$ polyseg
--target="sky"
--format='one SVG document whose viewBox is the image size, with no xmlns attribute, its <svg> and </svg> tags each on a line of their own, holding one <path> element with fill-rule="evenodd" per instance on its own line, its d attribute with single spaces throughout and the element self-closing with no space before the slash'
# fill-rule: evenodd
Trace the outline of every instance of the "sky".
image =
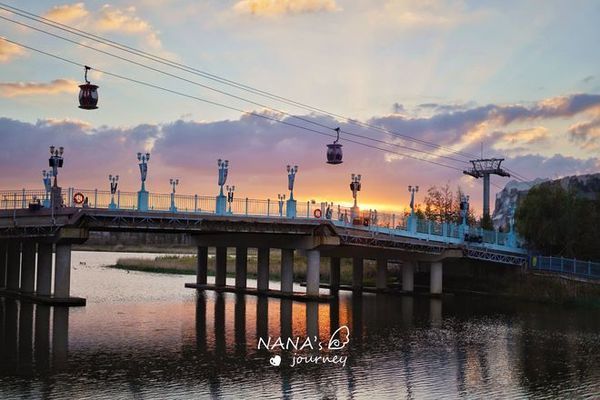
<svg viewBox="0 0 600 400">
<path fill-rule="evenodd" d="M 230 159 L 229 183 L 236 186 L 236 196 L 265 199 L 287 191 L 286 164 L 299 165 L 294 197 L 348 204 L 352 199 L 348 184 L 352 173 L 361 173 L 364 179 L 358 202 L 365 208 L 402 211 L 409 203 L 408 185 L 419 185 L 418 204 L 429 186 L 447 184 L 467 191 L 477 212 L 481 206 L 481 182 L 463 174 L 471 157 L 505 157 L 504 167 L 528 179 L 600 172 L 600 3 L 596 1 L 312 0 L 165 0 L 61 2 L 54 1 L 0 0 L 5 4 L 199 70 L 310 106 L 306 109 L 252 93 L 181 70 L 162 65 L 47 26 L 0 9 L 0 45 L 0 189 L 42 188 L 41 172 L 47 165 L 48 145 L 65 146 L 65 166 L 60 172 L 61 185 L 87 189 L 109 189 L 108 174 L 119 174 L 122 191 L 139 190 L 138 151 L 151 151 L 147 187 L 152 192 L 169 192 L 169 178 L 180 178 L 179 193 L 209 195 L 217 193 L 217 158 Z M 4 38 L 92 67 L 89 79 L 100 87 L 99 109 L 91 111 L 77 108 L 78 84 L 83 83 L 83 68 L 12 44 Z M 325 164 L 325 149 L 338 125 L 341 129 L 345 163 L 336 166 Z M 193 97 L 186 97 L 118 78 L 111 74 L 128 77 Z M 502 177 L 492 177 L 493 195 L 510 180 Z M 24 24 L 68 38 L 71 42 L 37 31 Z M 367 142 L 371 147 L 361 146 L 351 141 Z"/>
</svg>

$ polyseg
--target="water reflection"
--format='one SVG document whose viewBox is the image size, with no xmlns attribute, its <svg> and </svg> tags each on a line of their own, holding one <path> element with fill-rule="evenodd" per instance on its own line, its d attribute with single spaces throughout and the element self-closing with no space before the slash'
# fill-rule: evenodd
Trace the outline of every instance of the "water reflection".
<svg viewBox="0 0 600 400">
<path fill-rule="evenodd" d="M 118 397 L 241 398 L 379 398 L 555 396 L 585 396 L 600 393 L 600 321 L 597 311 L 572 309 L 466 298 L 397 297 L 383 294 L 357 296 L 345 295 L 327 304 L 304 303 L 227 293 L 189 292 L 189 300 L 136 302 L 123 304 L 92 302 L 84 309 L 51 308 L 0 298 L 0 398 L 39 397 L 78 397 L 113 398 Z M 259 338 L 315 337 L 326 343 L 330 335 L 342 325 L 350 327 L 350 344 L 341 353 L 348 356 L 347 366 L 314 364 L 290 367 L 294 351 L 257 349 Z M 268 360 L 275 354 L 281 354 L 282 365 L 273 367 Z"/>
</svg>

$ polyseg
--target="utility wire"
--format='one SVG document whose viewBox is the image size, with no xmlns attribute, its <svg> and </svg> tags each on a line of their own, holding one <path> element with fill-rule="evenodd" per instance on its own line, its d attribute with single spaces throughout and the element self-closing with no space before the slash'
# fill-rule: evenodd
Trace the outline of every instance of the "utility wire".
<svg viewBox="0 0 600 400">
<path fill-rule="evenodd" d="M 158 73 L 204 88 L 223 95 L 237 99 L 292 118 L 333 131 L 335 131 L 335 129 L 319 122 L 302 117 L 294 115 L 288 112 L 268 106 L 228 92 L 173 74 L 115 54 L 70 39 L 53 33 L 0 15 L 0 18 L 7 21 L 68 42 L 115 58 Z M 463 163 L 466 161 L 439 154 L 432 153 L 427 151 L 385 141 L 345 130 L 340 130 L 341 133 L 351 136 L 411 151 L 413 151 L 435 157 L 444 158 L 454 162 Z"/>
<path fill-rule="evenodd" d="M 295 124 L 266 115 L 251 111 L 248 111 L 214 101 L 205 99 L 185 93 L 154 84 L 96 68 L 89 68 L 109 76 L 166 92 L 220 107 L 276 122 L 293 127 L 324 136 L 335 137 L 334 135 L 300 125 Z M 351 139 L 345 139 L 345 141 L 366 147 L 409 158 L 426 162 L 459 171 L 463 170 L 454 166 L 430 160 L 372 145 Z M 42 50 L 24 44 L 4 37 L 3 40 L 29 50 L 54 58 L 79 67 L 85 67 L 85 65 L 67 58 Z"/>
</svg>

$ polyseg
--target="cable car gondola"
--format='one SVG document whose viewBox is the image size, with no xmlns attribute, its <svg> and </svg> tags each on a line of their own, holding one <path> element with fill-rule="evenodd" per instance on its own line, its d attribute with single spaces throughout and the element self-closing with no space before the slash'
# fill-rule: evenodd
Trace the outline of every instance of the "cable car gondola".
<svg viewBox="0 0 600 400">
<path fill-rule="evenodd" d="M 339 139 L 340 129 L 339 127 L 334 129 L 337 133 L 337 137 L 335 141 L 331 144 L 327 144 L 327 164 L 341 164 L 343 156 L 342 149 L 342 145 L 338 143 Z"/>
<path fill-rule="evenodd" d="M 98 91 L 97 93 L 98 86 L 90 83 L 87 78 L 87 73 L 91 68 L 85 65 L 85 84 L 79 85 L 80 89 L 79 98 L 79 108 L 89 110 L 97 109 L 98 97 Z"/>
</svg>

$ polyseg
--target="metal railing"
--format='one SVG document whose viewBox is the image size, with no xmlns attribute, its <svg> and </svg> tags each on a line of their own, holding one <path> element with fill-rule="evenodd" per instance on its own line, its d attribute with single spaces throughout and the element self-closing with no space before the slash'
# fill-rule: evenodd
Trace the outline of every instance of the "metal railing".
<svg viewBox="0 0 600 400">
<path fill-rule="evenodd" d="M 597 280 L 600 279 L 600 263 L 560 257 L 542 256 L 532 256 L 529 263 L 530 269 L 564 274 L 578 276 L 584 278 Z"/>
<path fill-rule="evenodd" d="M 499 250 L 516 250 L 524 252 L 517 241 L 509 241 L 509 234 L 483 230 L 475 227 L 465 227 L 452 223 L 441 223 L 436 221 L 417 219 L 411 224 L 409 214 L 404 212 L 394 213 L 379 212 L 372 210 L 361 211 L 352 221 L 352 208 L 325 202 L 307 201 L 296 201 L 296 219 L 331 219 L 337 226 L 360 228 L 378 234 L 386 234 L 398 236 L 412 236 L 420 239 L 450 243 L 463 243 L 465 234 L 477 237 L 480 243 Z M 94 189 L 62 188 L 62 200 L 65 207 L 85 207 L 101 209 L 134 210 L 138 208 L 138 193 L 118 191 L 113 195 L 108 191 Z M 200 213 L 216 214 L 216 201 L 214 196 L 158 194 L 150 192 L 148 200 L 148 211 Z M 234 198 L 232 202 L 227 204 L 227 214 L 280 218 L 285 218 L 287 213 L 287 202 L 269 199 L 265 200 L 244 198 Z M 0 209 L 19 209 L 28 208 L 30 203 L 39 202 L 45 207 L 50 207 L 49 195 L 43 190 L 22 190 L 12 191 L 0 191 Z M 84 204 L 75 204 L 74 195 L 79 193 L 84 197 Z M 318 218 L 319 212 L 314 213 L 318 209 L 322 215 Z M 172 198 L 176 209 L 172 208 Z"/>
</svg>

